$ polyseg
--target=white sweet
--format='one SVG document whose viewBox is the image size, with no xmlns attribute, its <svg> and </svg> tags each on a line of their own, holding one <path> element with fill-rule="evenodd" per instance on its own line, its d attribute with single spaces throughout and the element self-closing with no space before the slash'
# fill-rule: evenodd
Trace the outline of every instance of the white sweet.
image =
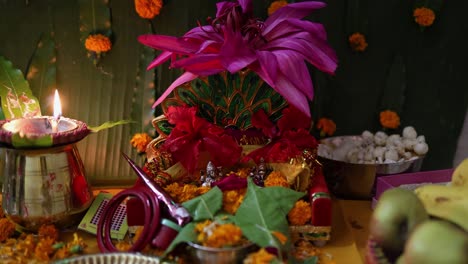
<svg viewBox="0 0 468 264">
<path fill-rule="evenodd" d="M 416 139 L 417 135 L 417 133 L 413 126 L 408 126 L 403 129 L 402 134 L 403 138 L 408 139 Z"/>
<path fill-rule="evenodd" d="M 428 144 L 424 142 L 419 142 L 421 143 L 417 143 L 414 147 L 414 152 L 419 155 L 423 155 L 427 153 L 429 148 L 428 149 Z"/>
<path fill-rule="evenodd" d="M 378 146 L 374 148 L 374 152 L 373 153 L 375 158 L 378 159 L 383 159 L 384 154 L 386 150 L 386 148 L 384 147 Z"/>
<path fill-rule="evenodd" d="M 388 148 L 384 155 L 385 159 L 385 160 L 389 160 L 396 161 L 399 159 L 398 153 L 395 149 L 391 148 L 389 150 Z"/>
<path fill-rule="evenodd" d="M 416 140 L 417 142 L 421 143 L 422 142 L 426 142 L 425 137 L 424 135 L 421 135 L 417 137 Z"/>
<path fill-rule="evenodd" d="M 406 150 L 413 150 L 415 144 L 416 145 L 418 143 L 416 139 L 414 139 L 404 138 L 403 141 L 404 146 Z"/>
<path fill-rule="evenodd" d="M 375 133 L 374 138 L 374 143 L 377 145 L 381 146 L 385 145 L 387 140 L 388 136 L 385 132 L 379 131 Z"/>
</svg>

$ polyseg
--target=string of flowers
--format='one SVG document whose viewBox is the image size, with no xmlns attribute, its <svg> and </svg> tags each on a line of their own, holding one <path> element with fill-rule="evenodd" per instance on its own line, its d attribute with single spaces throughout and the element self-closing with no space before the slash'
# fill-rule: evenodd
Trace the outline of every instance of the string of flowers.
<svg viewBox="0 0 468 264">
<path fill-rule="evenodd" d="M 135 0 L 134 2 L 135 6 L 135 10 L 138 15 L 142 18 L 147 19 L 152 19 L 156 16 L 160 14 L 160 10 L 162 9 L 163 5 L 163 1 L 161 0 Z"/>
<path fill-rule="evenodd" d="M 288 3 L 288 1 L 284 0 L 276 0 L 278 1 L 273 1 L 270 5 L 267 11 L 267 12 L 269 16 L 271 15 L 279 9 L 287 5 Z"/>
<path fill-rule="evenodd" d="M 320 132 L 320 136 L 323 137 L 327 136 L 331 136 L 335 133 L 336 129 L 336 125 L 334 121 L 328 118 L 325 118 L 323 117 L 318 120 L 316 127 Z"/>
<path fill-rule="evenodd" d="M 348 37 L 348 41 L 352 50 L 357 52 L 361 52 L 365 51 L 368 45 L 364 34 L 357 32 L 352 34 Z"/>
<path fill-rule="evenodd" d="M 90 34 L 85 41 L 85 48 L 89 51 L 99 54 L 104 53 L 110 51 L 112 47 L 112 43 L 109 37 L 106 36 L 98 33 L 99 34 Z"/>
<path fill-rule="evenodd" d="M 423 27 L 428 27 L 432 25 L 433 24 L 436 17 L 435 12 L 431 8 L 425 7 L 417 7 L 419 8 L 415 8 L 413 12 L 414 20 L 417 24 Z"/>
<path fill-rule="evenodd" d="M 385 110 L 381 112 L 380 113 L 380 124 L 381 124 L 383 128 L 391 129 L 395 129 L 399 127 L 400 125 L 400 118 L 398 114 L 394 111 L 390 110 Z"/>
</svg>

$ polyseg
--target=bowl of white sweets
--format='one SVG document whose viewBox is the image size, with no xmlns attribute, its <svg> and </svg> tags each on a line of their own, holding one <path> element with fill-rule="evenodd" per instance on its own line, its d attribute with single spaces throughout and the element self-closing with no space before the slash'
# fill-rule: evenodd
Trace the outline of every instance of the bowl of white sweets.
<svg viewBox="0 0 468 264">
<path fill-rule="evenodd" d="M 428 145 L 423 135 L 418 135 L 413 126 L 408 126 L 403 129 L 401 134 L 388 134 L 382 131 L 374 133 L 367 131 L 362 132 L 361 135 L 338 136 L 326 138 L 321 140 L 318 148 L 318 159 L 322 163 L 324 174 L 328 187 L 333 194 L 338 197 L 348 199 L 371 199 L 374 194 L 376 178 L 383 175 L 388 175 L 409 172 L 415 172 L 420 170 L 424 157 L 429 149 Z"/>
</svg>

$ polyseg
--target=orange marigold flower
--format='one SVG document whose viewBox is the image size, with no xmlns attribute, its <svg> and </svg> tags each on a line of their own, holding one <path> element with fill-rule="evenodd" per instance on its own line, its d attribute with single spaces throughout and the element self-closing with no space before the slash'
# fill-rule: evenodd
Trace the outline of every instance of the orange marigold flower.
<svg viewBox="0 0 468 264">
<path fill-rule="evenodd" d="M 51 238 L 55 241 L 58 239 L 59 235 L 57 228 L 52 224 L 48 225 L 41 225 L 38 231 L 39 238 L 40 237 Z"/>
<path fill-rule="evenodd" d="M 320 118 L 318 121 L 316 126 L 320 131 L 321 136 L 325 136 L 326 135 L 331 136 L 335 133 L 336 129 L 336 125 L 334 121 L 330 119 L 326 118 Z"/>
<path fill-rule="evenodd" d="M 15 224 L 8 219 L 6 218 L 1 218 L 0 221 L 0 242 L 2 242 L 6 240 L 14 234 L 15 230 Z"/>
<path fill-rule="evenodd" d="M 135 5 L 135 9 L 139 16 L 146 19 L 151 19 L 158 15 L 159 15 L 161 9 L 163 5 L 163 1 L 161 0 L 136 0 L 134 1 Z"/>
<path fill-rule="evenodd" d="M 204 246 L 219 248 L 224 247 L 230 247 L 239 245 L 243 242 L 242 237 L 242 232 L 239 226 L 229 223 L 217 225 L 203 243 Z"/>
<path fill-rule="evenodd" d="M 39 260 L 44 261 L 48 261 L 50 260 L 50 256 L 54 251 L 53 247 L 52 247 L 56 240 L 50 237 L 46 237 L 41 239 L 40 239 L 36 246 L 34 251 L 35 257 Z"/>
<path fill-rule="evenodd" d="M 288 219 L 291 225 L 303 225 L 307 223 L 311 218 L 312 214 L 311 205 L 307 202 L 302 200 L 298 200 L 288 214 Z"/>
<path fill-rule="evenodd" d="M 136 148 L 138 152 L 142 153 L 146 151 L 146 149 L 147 145 L 151 142 L 152 138 L 146 133 L 136 133 L 132 138 L 130 141 L 131 145 Z"/>
<path fill-rule="evenodd" d="M 263 248 L 262 248 L 256 252 L 249 254 L 243 263 L 246 264 L 267 264 L 272 262 L 276 257 L 275 255 L 271 254 Z"/>
<path fill-rule="evenodd" d="M 223 194 L 223 209 L 227 212 L 234 215 L 242 202 L 246 191 L 246 187 L 242 189 L 236 190 L 232 190 L 224 191 Z"/>
<path fill-rule="evenodd" d="M 285 0 L 278 0 L 271 3 L 268 9 L 268 14 L 269 16 L 275 12 L 279 9 L 287 5 L 289 3 Z"/>
<path fill-rule="evenodd" d="M 289 186 L 289 184 L 285 175 L 278 171 L 274 171 L 270 173 L 264 182 L 264 186 L 267 187 L 275 186 L 279 186 L 288 188 Z"/>
<path fill-rule="evenodd" d="M 385 128 L 394 129 L 398 128 L 400 125 L 400 118 L 396 112 L 389 110 L 385 110 L 380 113 L 380 121 L 381 125 Z"/>
<path fill-rule="evenodd" d="M 414 9 L 413 15 L 416 23 L 422 26 L 427 27 L 432 25 L 435 19 L 435 14 L 433 10 L 429 8 L 425 7 L 421 7 Z"/>
<path fill-rule="evenodd" d="M 98 53 L 104 52 L 108 52 L 112 48 L 112 44 L 109 38 L 109 37 L 106 36 L 102 34 L 90 34 L 85 41 L 85 46 L 87 50 Z"/>
<path fill-rule="evenodd" d="M 363 52 L 367 48 L 368 44 L 365 37 L 362 33 L 357 32 L 352 34 L 351 34 L 348 39 L 349 43 L 351 47 L 354 51 Z"/>
</svg>

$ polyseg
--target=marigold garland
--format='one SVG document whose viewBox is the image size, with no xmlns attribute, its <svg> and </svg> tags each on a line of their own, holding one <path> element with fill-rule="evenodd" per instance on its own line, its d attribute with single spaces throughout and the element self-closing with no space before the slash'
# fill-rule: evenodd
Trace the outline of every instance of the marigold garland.
<svg viewBox="0 0 468 264">
<path fill-rule="evenodd" d="M 263 248 L 262 248 L 256 252 L 249 254 L 245 260 L 242 262 L 245 264 L 262 264 L 271 263 L 276 257 L 275 255 L 271 254 Z"/>
<path fill-rule="evenodd" d="M 85 46 L 87 50 L 97 53 L 102 53 L 107 52 L 111 50 L 112 46 L 111 40 L 106 36 L 102 34 L 90 34 L 85 41 Z"/>
<path fill-rule="evenodd" d="M 264 182 L 264 186 L 266 187 L 277 186 L 289 188 L 289 184 L 288 184 L 286 176 L 281 173 L 282 172 L 276 171 L 272 171 L 265 180 Z"/>
<path fill-rule="evenodd" d="M 352 34 L 351 34 L 348 39 L 350 45 L 353 51 L 361 52 L 365 51 L 368 45 L 368 44 L 365 37 L 362 33 L 357 32 Z"/>
<path fill-rule="evenodd" d="M 246 192 L 246 188 L 242 188 L 244 189 L 232 190 L 224 191 L 223 194 L 223 210 L 231 214 L 235 214 L 237 210 L 243 201 Z"/>
<path fill-rule="evenodd" d="M 425 7 L 418 7 L 420 8 L 415 8 L 413 14 L 415 22 L 421 26 L 426 27 L 431 26 L 433 23 L 435 19 L 435 13 L 432 9 Z"/>
<path fill-rule="evenodd" d="M 161 0 L 136 0 L 134 1 L 135 5 L 135 9 L 138 15 L 143 18 L 147 19 L 151 19 L 160 14 L 160 11 L 163 6 L 163 1 Z"/>
<path fill-rule="evenodd" d="M 330 119 L 326 118 L 320 118 L 317 123 L 316 128 L 319 129 L 320 133 L 320 134 L 322 137 L 326 135 L 331 136 L 335 133 L 336 129 L 336 125 L 334 121 Z"/>
<path fill-rule="evenodd" d="M 299 200 L 298 200 L 288 214 L 288 219 L 290 224 L 293 225 L 304 225 L 308 222 L 309 222 L 312 216 L 312 212 L 311 205 L 307 201 Z"/>
<path fill-rule="evenodd" d="M 197 239 L 203 246 L 219 248 L 224 247 L 231 247 L 235 246 L 240 245 L 244 242 L 242 233 L 241 228 L 231 223 L 221 224 L 207 220 L 206 221 L 196 224 L 195 230 L 198 234 Z"/>
<path fill-rule="evenodd" d="M 15 230 L 15 224 L 8 219 L 6 218 L 1 218 L 0 221 L 0 242 L 2 242 L 6 240 L 12 236 L 14 234 Z"/>
<path fill-rule="evenodd" d="M 400 125 L 400 118 L 396 112 L 389 110 L 385 110 L 380 113 L 380 123 L 384 128 L 395 129 L 399 127 Z"/>
<path fill-rule="evenodd" d="M 152 138 L 146 133 L 135 133 L 130 141 L 130 142 L 133 147 L 136 148 L 139 153 L 144 153 L 146 150 L 147 145 L 151 142 Z"/>
<path fill-rule="evenodd" d="M 269 16 L 271 15 L 279 9 L 287 5 L 289 3 L 285 0 L 276 0 L 278 1 L 273 1 L 270 5 L 267 11 Z"/>
<path fill-rule="evenodd" d="M 182 203 L 189 200 L 201 195 L 209 191 L 211 187 L 198 187 L 192 184 L 182 184 L 182 185 L 176 182 L 166 186 L 164 189 L 174 200 L 177 203 Z"/>
</svg>

